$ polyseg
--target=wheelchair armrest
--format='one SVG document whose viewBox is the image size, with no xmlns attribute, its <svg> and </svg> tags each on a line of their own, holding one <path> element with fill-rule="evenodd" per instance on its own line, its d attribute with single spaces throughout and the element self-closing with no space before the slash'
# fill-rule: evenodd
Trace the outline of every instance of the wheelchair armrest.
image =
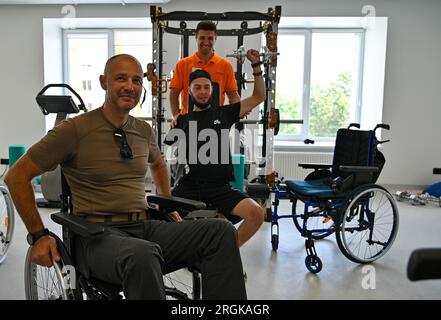
<svg viewBox="0 0 441 320">
<path fill-rule="evenodd" d="M 419 249 L 412 252 L 408 262 L 407 269 L 407 275 L 409 280 L 413 281 L 433 279 L 441 279 L 441 248 L 428 248 L 426 249 Z"/>
<path fill-rule="evenodd" d="M 339 170 L 343 172 L 358 173 L 372 173 L 380 171 L 378 167 L 368 166 L 339 166 Z"/>
<path fill-rule="evenodd" d="M 160 210 L 168 211 L 173 211 L 179 209 L 190 211 L 205 209 L 206 205 L 202 202 L 179 197 L 159 195 L 147 195 L 147 203 L 153 203 L 158 205 Z"/>
<path fill-rule="evenodd" d="M 306 169 L 312 169 L 316 170 L 321 169 L 328 169 L 332 167 L 332 165 L 331 164 L 313 163 L 299 163 L 298 166 L 303 168 Z"/>
<path fill-rule="evenodd" d="M 215 210 L 197 210 L 189 213 L 184 219 L 185 220 L 190 220 L 206 218 L 216 218 L 217 216 L 217 211 Z"/>
<path fill-rule="evenodd" d="M 91 223 L 80 217 L 62 212 L 58 212 L 51 215 L 51 219 L 55 222 L 67 228 L 73 232 L 82 236 L 87 236 L 100 234 L 105 231 L 103 226 L 97 224 Z"/>
</svg>

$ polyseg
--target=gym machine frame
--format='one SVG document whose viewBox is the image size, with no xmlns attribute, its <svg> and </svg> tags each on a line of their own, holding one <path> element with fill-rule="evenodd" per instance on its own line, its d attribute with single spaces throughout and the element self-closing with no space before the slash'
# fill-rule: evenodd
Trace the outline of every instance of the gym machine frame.
<svg viewBox="0 0 441 320">
<path fill-rule="evenodd" d="M 264 102 L 263 112 L 260 120 L 241 120 L 237 128 L 240 132 L 244 124 L 257 124 L 263 126 L 261 160 L 258 164 L 259 172 L 256 183 L 272 186 L 275 182 L 275 173 L 273 169 L 273 137 L 277 135 L 280 123 L 302 124 L 303 120 L 280 120 L 278 111 L 275 107 L 277 52 L 277 45 L 278 25 L 281 15 L 281 6 L 269 7 L 267 13 L 251 12 L 237 12 L 209 13 L 198 11 L 176 11 L 168 13 L 162 12 L 162 8 L 157 6 L 150 6 L 150 14 L 152 25 L 152 49 L 153 65 L 150 65 L 149 79 L 152 83 L 152 127 L 157 133 L 158 145 L 162 151 L 163 129 L 163 123 L 167 121 L 164 116 L 163 95 L 167 90 L 162 87 L 168 85 L 163 72 L 163 37 L 164 33 L 176 34 L 181 36 L 181 58 L 187 57 L 189 53 L 189 37 L 195 35 L 196 30 L 187 28 L 187 21 L 199 21 L 203 20 L 222 21 L 242 21 L 239 29 L 217 29 L 217 36 L 232 36 L 237 37 L 237 48 L 232 55 L 226 55 L 237 59 L 236 78 L 239 96 L 248 81 L 242 71 L 242 64 L 246 54 L 243 48 L 244 36 L 266 33 L 266 46 L 261 54 L 264 63 L 266 98 Z M 259 27 L 248 28 L 248 21 L 260 21 Z M 179 21 L 179 28 L 169 26 L 169 21 Z M 269 198 L 269 189 L 267 189 L 266 198 Z"/>
</svg>

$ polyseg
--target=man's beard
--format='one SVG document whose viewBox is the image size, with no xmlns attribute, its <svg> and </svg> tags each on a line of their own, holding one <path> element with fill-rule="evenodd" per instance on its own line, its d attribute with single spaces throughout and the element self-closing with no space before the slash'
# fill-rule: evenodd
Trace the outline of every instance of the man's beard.
<svg viewBox="0 0 441 320">
<path fill-rule="evenodd" d="M 193 101 L 194 105 L 198 107 L 199 109 L 203 110 L 207 108 L 211 105 L 212 101 L 212 97 L 210 95 L 210 97 L 206 103 L 201 103 L 196 100 L 191 94 L 190 97 L 191 101 Z"/>
</svg>

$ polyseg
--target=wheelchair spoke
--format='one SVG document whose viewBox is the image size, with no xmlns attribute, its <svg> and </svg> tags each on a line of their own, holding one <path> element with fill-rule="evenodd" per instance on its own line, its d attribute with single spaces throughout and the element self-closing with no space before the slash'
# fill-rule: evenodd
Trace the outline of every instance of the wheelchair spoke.
<svg viewBox="0 0 441 320">
<path fill-rule="evenodd" d="M 28 297 L 28 299 L 37 300 L 62 300 L 68 297 L 67 292 L 64 292 L 61 281 L 64 279 L 59 279 L 56 270 L 54 266 L 50 268 L 40 266 L 32 263 L 31 268 L 30 280 L 30 284 L 31 288 L 29 288 L 31 296 Z"/>
<path fill-rule="evenodd" d="M 335 215 L 337 214 L 335 209 L 333 208 L 327 210 L 320 207 L 311 206 L 315 209 L 301 215 L 296 212 L 302 212 L 300 208 L 297 208 L 297 200 L 293 200 L 292 207 L 293 221 L 296 228 L 302 236 L 306 236 L 306 231 L 312 231 L 312 240 L 317 240 L 325 238 L 335 232 L 335 227 L 333 218 L 333 214 Z M 331 212 L 335 210 L 335 213 Z"/>
<path fill-rule="evenodd" d="M 383 238 L 381 239 L 386 239 L 388 234 L 390 234 L 391 230 L 392 229 L 387 229 L 383 227 L 380 225 L 375 225 L 375 229 L 373 233 L 375 234 L 379 234 L 380 236 L 371 237 L 374 239 L 378 239 Z M 374 240 L 370 239 L 373 241 L 376 241 Z M 384 231 L 382 230 L 383 228 L 384 230 Z"/>
<path fill-rule="evenodd" d="M 40 297 L 40 293 L 39 293 L 41 290 L 42 298 L 45 300 L 49 300 L 50 293 L 53 291 L 52 287 L 53 279 L 51 282 L 51 277 L 49 273 L 51 271 L 43 269 L 43 267 L 37 266 L 36 265 L 37 273 L 37 278 L 34 280 L 37 282 L 36 284 L 38 296 L 39 299 Z M 38 284 L 40 278 L 41 284 Z"/>
<path fill-rule="evenodd" d="M 350 246 L 354 243 L 355 243 L 353 247 L 354 247 L 354 251 L 360 252 L 363 239 L 366 237 L 367 233 L 368 232 L 364 232 L 362 233 L 355 233 L 349 240 L 348 246 Z M 361 239 L 358 238 L 362 237 L 361 238 Z M 357 240 L 358 239 L 360 240 Z"/>
<path fill-rule="evenodd" d="M 182 293 L 188 297 L 192 297 L 193 295 L 192 276 L 188 270 L 184 269 L 180 269 L 176 271 L 165 275 L 164 276 L 164 283 L 165 287 L 172 291 L 176 291 L 182 294 Z M 168 299 L 173 297 L 167 296 Z"/>
<path fill-rule="evenodd" d="M 398 220 L 398 213 L 393 197 L 383 188 L 376 185 L 370 185 L 353 191 L 353 196 L 347 200 L 347 206 L 342 224 L 339 228 L 337 236 L 337 241 L 342 252 L 351 260 L 364 263 L 376 260 L 383 255 L 390 247 L 396 236 Z"/>
</svg>

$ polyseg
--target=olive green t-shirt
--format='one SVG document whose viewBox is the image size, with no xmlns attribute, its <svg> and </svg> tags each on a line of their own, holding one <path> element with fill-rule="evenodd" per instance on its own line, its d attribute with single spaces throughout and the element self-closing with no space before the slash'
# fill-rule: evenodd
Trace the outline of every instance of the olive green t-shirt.
<svg viewBox="0 0 441 320">
<path fill-rule="evenodd" d="M 78 214 L 110 214 L 130 212 L 142 212 L 146 207 L 145 192 L 145 178 L 149 163 L 153 162 L 162 155 L 155 141 L 155 136 L 149 124 L 130 116 L 123 128 L 133 155 L 133 159 L 123 159 L 120 153 L 120 144 L 114 135 L 115 127 L 103 117 L 102 108 L 99 108 L 62 122 L 28 150 L 28 155 L 41 169 L 46 171 L 55 169 L 60 163 L 72 193 L 74 212 Z"/>
</svg>

